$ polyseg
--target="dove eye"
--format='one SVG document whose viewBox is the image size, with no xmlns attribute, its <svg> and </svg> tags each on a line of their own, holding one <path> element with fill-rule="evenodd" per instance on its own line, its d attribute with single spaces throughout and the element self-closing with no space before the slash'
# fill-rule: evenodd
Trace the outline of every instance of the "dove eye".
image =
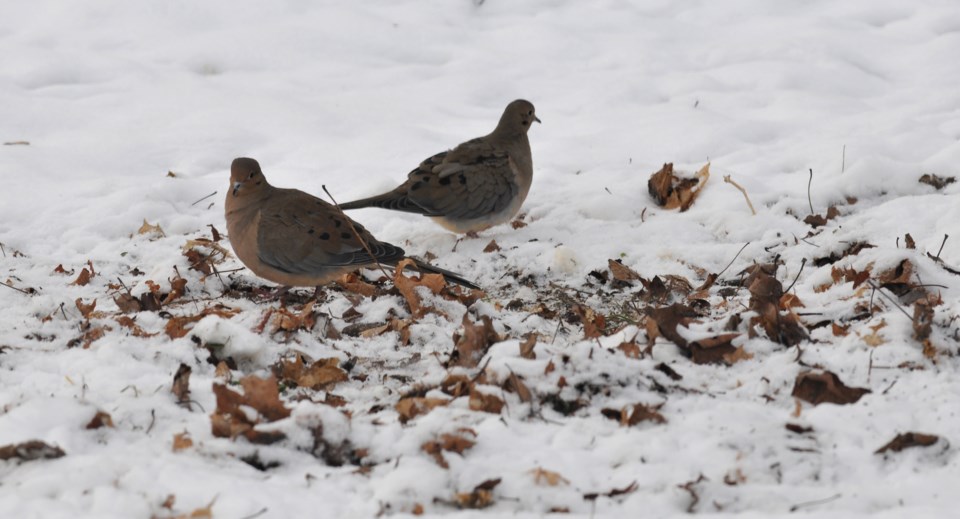
<svg viewBox="0 0 960 519">
<path fill-rule="evenodd" d="M 256 172 L 251 172 L 249 175 L 248 179 L 251 179 L 255 177 L 256 176 Z"/>
</svg>

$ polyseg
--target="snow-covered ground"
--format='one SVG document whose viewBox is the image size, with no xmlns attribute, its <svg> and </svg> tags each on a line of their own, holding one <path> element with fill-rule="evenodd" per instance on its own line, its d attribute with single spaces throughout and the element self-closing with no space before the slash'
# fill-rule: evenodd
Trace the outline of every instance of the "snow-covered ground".
<svg viewBox="0 0 960 519">
<path fill-rule="evenodd" d="M 479 516 L 671 517 L 697 512 L 716 516 L 949 517 L 960 507 L 960 378 L 957 373 L 960 278 L 943 267 L 960 268 L 960 183 L 937 189 L 917 181 L 924 173 L 950 177 L 960 174 L 960 10 L 952 0 L 811 2 L 619 0 L 285 2 L 63 2 L 41 0 L 0 5 L 0 142 L 0 197 L 0 367 L 0 447 L 36 440 L 63 449 L 61 458 L 0 461 L 0 517 L 173 517 L 210 512 L 213 517 L 366 517 L 422 513 Z M 224 232 L 223 201 L 231 159 L 255 156 L 273 184 L 321 194 L 324 184 L 341 202 L 392 188 L 424 157 L 491 130 L 506 103 L 518 97 L 533 101 L 543 123 L 530 131 L 536 173 L 521 227 L 501 226 L 462 242 L 425 218 L 371 209 L 351 214 L 377 236 L 477 281 L 488 294 L 473 305 L 429 295 L 427 302 L 440 310 L 409 323 L 409 345 L 393 330 L 331 339 L 349 325 L 412 319 L 406 300 L 388 289 L 373 299 L 331 287 L 315 305 L 316 325 L 278 332 L 280 304 L 246 297 L 246 288 L 266 285 L 245 270 L 204 277 L 183 254 L 188 241 Z M 239 392 L 244 376 L 268 377 L 274 364 L 299 352 L 311 359 L 338 358 L 350 377 L 317 390 L 282 383 L 282 399 L 291 416 L 257 427 L 286 437 L 269 445 L 214 435 L 215 383 Z M 732 284 L 746 267 L 780 260 L 775 276 L 805 306 L 792 308 L 810 337 L 791 347 L 750 332 L 750 293 Z M 734 330 L 739 353 L 722 364 L 698 364 L 662 336 L 645 352 L 651 328 L 647 309 L 695 299 L 707 305 L 680 335 L 691 341 Z M 712 176 L 689 211 L 663 210 L 648 195 L 647 179 L 667 161 L 691 173 L 710 161 Z M 654 300 L 639 281 L 625 287 L 599 280 L 615 258 L 644 277 L 680 275 L 696 287 L 734 262 L 705 293 Z M 814 405 L 791 396 L 798 374 L 834 372 L 845 385 L 871 390 L 855 403 Z M 449 362 L 466 315 L 470 324 L 487 315 L 501 338 L 472 366 Z M 122 314 L 115 297 L 170 291 L 180 277 L 187 291 L 162 308 Z M 875 455 L 880 447 L 906 431 L 938 435 L 935 445 Z M 606 316 L 605 336 L 586 339 L 573 309 L 576 302 Z M 926 346 L 920 344 L 915 289 L 935 303 Z M 442 398 L 445 404 L 407 420 L 397 402 L 410 397 Z M 635 405 L 656 408 L 663 419 L 623 425 L 615 418 Z M 192 369 L 187 406 L 170 389 L 181 363 Z M 840 214 L 817 229 L 803 222 L 811 206 L 818 215 L 835 205 Z M 169 322 L 207 314 L 180 338 L 170 339 Z M 472 388 L 472 397 L 441 386 L 450 375 Z M 519 342 L 538 333 L 533 355 L 520 356 Z M 726 175 L 745 188 L 758 213 L 754 216 Z M 108 414 L 113 426 L 87 427 L 99 410 Z M 435 457 L 423 445 L 450 440 L 447 451 Z M 309 292 L 303 289 L 287 310 L 298 315 Z M 902 298 L 869 285 L 908 287 Z M 223 272 L 242 266 L 232 257 L 215 266 Z M 842 257 L 856 241 L 875 246 Z M 256 404 L 237 411 L 257 422 Z M 145 221 L 164 230 L 138 233 Z M 73 284 L 91 266 L 97 275 Z M 492 239 L 501 250 L 483 252 Z"/>
</svg>

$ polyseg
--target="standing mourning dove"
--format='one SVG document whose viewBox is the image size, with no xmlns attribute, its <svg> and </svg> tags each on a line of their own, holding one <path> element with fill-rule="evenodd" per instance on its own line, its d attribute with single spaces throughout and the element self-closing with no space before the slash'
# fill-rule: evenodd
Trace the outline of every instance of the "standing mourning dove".
<svg viewBox="0 0 960 519">
<path fill-rule="evenodd" d="M 273 187 L 267 182 L 257 161 L 249 158 L 236 158 L 231 165 L 231 186 L 226 198 L 225 215 L 230 241 L 238 258 L 256 275 L 284 286 L 320 286 L 360 267 L 371 266 L 377 262 L 394 267 L 406 254 L 400 247 L 376 240 L 367 230 L 344 215 L 332 205 L 303 191 Z M 418 268 L 424 271 L 442 274 L 449 281 L 471 288 L 479 287 L 455 274 L 414 260 Z"/>
<path fill-rule="evenodd" d="M 531 103 L 524 100 L 515 100 L 507 106 L 496 128 L 489 134 L 463 143 L 451 150 L 439 153 L 427 159 L 408 174 L 408 180 L 397 188 L 384 194 L 343 204 L 342 209 L 376 207 L 421 214 L 431 217 L 442 226 L 456 233 L 475 233 L 511 220 L 518 212 L 530 189 L 533 175 L 531 153 L 527 133 L 533 121 L 540 122 Z"/>
</svg>

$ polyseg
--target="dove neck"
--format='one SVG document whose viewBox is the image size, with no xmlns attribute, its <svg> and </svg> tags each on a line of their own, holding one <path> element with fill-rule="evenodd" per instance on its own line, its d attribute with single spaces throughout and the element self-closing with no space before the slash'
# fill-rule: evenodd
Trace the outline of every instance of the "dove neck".
<svg viewBox="0 0 960 519">
<path fill-rule="evenodd" d="M 254 186 L 245 186 L 246 188 L 239 191 L 236 196 L 229 192 L 226 198 L 225 208 L 227 213 L 241 212 L 252 207 L 259 207 L 267 199 L 272 195 L 275 188 L 267 183 L 263 179 L 262 184 Z"/>
<path fill-rule="evenodd" d="M 525 142 L 527 141 L 527 129 L 528 128 L 511 123 L 505 125 L 503 120 L 497 127 L 488 137 L 489 139 L 504 142 L 516 141 Z"/>
</svg>

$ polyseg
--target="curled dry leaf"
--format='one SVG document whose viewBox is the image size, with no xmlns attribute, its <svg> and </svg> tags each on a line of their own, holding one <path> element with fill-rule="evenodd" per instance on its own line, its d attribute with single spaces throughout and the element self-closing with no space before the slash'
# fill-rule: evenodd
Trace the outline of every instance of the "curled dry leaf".
<svg viewBox="0 0 960 519">
<path fill-rule="evenodd" d="M 53 446 L 39 440 L 32 440 L 21 443 L 0 446 L 0 460 L 4 461 L 13 459 L 21 461 L 31 461 L 41 459 L 54 459 L 64 456 L 65 452 L 57 446 Z"/>
<path fill-rule="evenodd" d="M 284 434 L 280 432 L 267 432 L 256 430 L 255 426 L 261 423 L 272 422 L 288 417 L 290 412 L 280 399 L 277 379 L 273 376 L 263 379 L 250 374 L 239 381 L 245 393 L 240 394 L 221 384 L 213 383 L 213 391 L 217 399 L 217 408 L 211 416 L 212 434 L 217 437 L 227 437 L 232 439 L 242 435 L 253 443 L 269 444 L 284 438 Z M 257 412 L 257 417 L 251 417 L 242 407 L 249 407 Z"/>
<path fill-rule="evenodd" d="M 188 432 L 185 431 L 180 433 L 175 434 L 173 438 L 172 448 L 173 452 L 178 452 L 189 448 L 193 446 L 193 442 Z"/>
<path fill-rule="evenodd" d="M 335 282 L 345 290 L 352 293 L 358 294 L 365 297 L 370 297 L 376 294 L 378 290 L 375 286 L 364 281 L 354 272 L 344 275 Z"/>
<path fill-rule="evenodd" d="M 293 360 L 281 360 L 273 369 L 278 378 L 284 381 L 289 382 L 299 387 L 304 387 L 316 390 L 328 389 L 340 382 L 348 380 L 348 374 L 339 366 L 340 358 L 323 358 L 309 364 L 298 352 Z"/>
<path fill-rule="evenodd" d="M 687 344 L 687 349 L 693 362 L 697 364 L 718 364 L 722 363 L 731 364 L 727 357 L 732 358 L 737 353 L 737 348 L 732 345 L 732 341 L 739 337 L 740 333 L 729 333 L 717 336 L 690 342 Z"/>
<path fill-rule="evenodd" d="M 161 237 L 165 237 L 165 234 L 159 224 L 156 225 L 148 223 L 144 218 L 143 223 L 136 233 L 139 235 L 146 235 L 149 239 L 154 240 Z"/>
<path fill-rule="evenodd" d="M 83 268 L 77 278 L 69 284 L 79 286 L 84 286 L 88 284 L 93 276 L 90 270 Z"/>
<path fill-rule="evenodd" d="M 531 401 L 533 396 L 531 391 L 521 378 L 511 371 L 510 375 L 506 379 L 502 385 L 502 388 L 506 391 L 517 394 L 520 401 L 525 403 Z"/>
<path fill-rule="evenodd" d="M 308 331 L 312 330 L 316 323 L 316 312 L 313 310 L 317 300 L 309 300 L 297 314 L 286 307 L 281 307 L 273 313 L 273 325 L 271 334 L 281 331 L 288 332 L 293 332 L 299 330 L 303 330 Z"/>
<path fill-rule="evenodd" d="M 502 341 L 504 338 L 497 333 L 490 318 L 482 315 L 480 324 L 472 322 L 467 314 L 464 314 L 462 323 L 463 327 L 462 335 L 454 334 L 455 349 L 450 362 L 454 365 L 471 368 L 477 366 L 492 344 Z"/>
<path fill-rule="evenodd" d="M 937 190 L 940 190 L 956 181 L 956 177 L 943 177 L 933 174 L 924 174 L 919 179 L 919 183 L 927 184 L 933 187 Z"/>
<path fill-rule="evenodd" d="M 408 267 L 415 268 L 414 262 L 411 259 L 407 258 L 398 263 L 395 269 L 394 276 L 394 284 L 406 301 L 414 318 L 419 318 L 433 309 L 422 305 L 421 298 L 417 292 L 417 288 L 422 286 L 426 287 L 434 294 L 439 294 L 442 289 L 447 285 L 441 274 L 422 274 L 419 279 L 408 277 L 403 274 L 404 269 Z"/>
<path fill-rule="evenodd" d="M 604 331 L 606 327 L 606 319 L 602 314 L 584 305 L 577 304 L 573 306 L 573 311 L 579 316 L 584 332 L 584 339 L 590 339 L 603 336 Z"/>
<path fill-rule="evenodd" d="M 541 467 L 537 467 L 527 472 L 533 475 L 535 484 L 540 485 L 554 486 L 565 485 L 569 485 L 570 481 L 557 472 L 547 470 Z"/>
<path fill-rule="evenodd" d="M 641 403 L 637 403 L 632 406 L 627 406 L 619 410 L 610 408 L 605 408 L 601 410 L 601 414 L 610 419 L 618 421 L 623 426 L 633 426 L 645 421 L 650 421 L 656 423 L 666 423 L 666 419 L 658 411 L 662 405 L 650 406 Z"/>
<path fill-rule="evenodd" d="M 475 389 L 471 389 L 469 396 L 469 408 L 474 411 L 480 411 L 495 414 L 499 414 L 504 406 L 504 401 L 496 395 L 483 393 Z"/>
<path fill-rule="evenodd" d="M 489 253 L 496 252 L 501 250 L 500 246 L 497 244 L 496 240 L 491 240 L 485 247 L 483 250 L 484 253 Z"/>
<path fill-rule="evenodd" d="M 849 387 L 843 384 L 837 375 L 828 371 L 817 373 L 807 371 L 798 375 L 792 392 L 792 396 L 816 405 L 823 403 L 831 403 L 841 405 L 855 403 L 865 394 L 870 393 L 869 389 L 863 388 Z"/>
<path fill-rule="evenodd" d="M 679 208 L 681 212 L 688 210 L 709 178 L 709 162 L 705 165 L 695 174 L 694 178 L 680 178 L 675 176 L 672 163 L 666 163 L 660 170 L 652 175 L 648 182 L 648 191 L 656 203 L 666 209 Z"/>
<path fill-rule="evenodd" d="M 484 481 L 475 487 L 471 492 L 463 493 L 457 493 L 455 496 L 455 501 L 458 506 L 462 508 L 473 509 L 480 509 L 485 508 L 493 504 L 493 489 L 501 482 L 501 478 L 497 478 Z"/>
<path fill-rule="evenodd" d="M 399 415 L 399 422 L 404 423 L 415 417 L 429 412 L 436 407 L 448 405 L 449 401 L 444 399 L 423 397 L 411 397 L 402 399 L 394 406 Z"/>
<path fill-rule="evenodd" d="M 89 430 L 94 429 L 98 429 L 104 427 L 108 427 L 113 428 L 114 426 L 111 416 L 107 413 L 102 411 L 98 411 L 91 420 L 84 428 Z"/>
<path fill-rule="evenodd" d="M 608 268 L 610 269 L 611 273 L 616 280 L 624 282 L 630 282 L 640 280 L 641 276 L 636 271 L 625 265 L 619 260 L 608 259 Z"/>
<path fill-rule="evenodd" d="M 76 298 L 75 303 L 76 307 L 84 318 L 89 318 L 91 313 L 96 309 L 97 301 L 95 298 L 90 304 L 84 304 L 81 298 Z"/>
<path fill-rule="evenodd" d="M 932 446 L 940 440 L 940 437 L 936 435 L 913 432 L 902 433 L 897 434 L 895 438 L 877 450 L 874 454 L 883 454 L 889 452 L 899 452 L 907 448 Z"/>
<path fill-rule="evenodd" d="M 523 341 L 519 343 L 520 357 L 531 360 L 536 359 L 535 348 L 537 341 L 537 334 L 531 333 L 525 336 Z"/>
<path fill-rule="evenodd" d="M 114 320 L 123 327 L 129 330 L 132 336 L 139 337 L 151 337 L 156 335 L 156 333 L 148 333 L 136 323 L 135 319 L 125 315 L 115 316 Z"/>
<path fill-rule="evenodd" d="M 190 403 L 190 396 L 189 382 L 192 372 L 192 368 L 182 362 L 179 366 L 177 371 L 174 376 L 171 391 L 177 397 L 177 403 L 182 405 Z"/>
<path fill-rule="evenodd" d="M 794 313 L 780 314 L 780 301 L 783 295 L 783 287 L 775 277 L 762 272 L 758 272 L 749 286 L 750 297 L 750 309 L 759 314 L 751 319 L 751 325 L 760 324 L 769 339 L 787 346 L 794 346 L 807 339 L 809 335 Z"/>
<path fill-rule="evenodd" d="M 225 319 L 229 319 L 238 314 L 241 310 L 228 307 L 220 304 L 217 304 L 201 310 L 198 314 L 183 316 L 174 316 L 169 319 L 164 330 L 167 335 L 172 339 L 182 338 L 188 334 L 192 329 L 195 323 L 210 315 L 215 315 Z"/>
<path fill-rule="evenodd" d="M 433 457 L 436 462 L 443 468 L 449 468 L 449 465 L 443 455 L 443 451 L 456 453 L 462 455 L 465 450 L 469 449 L 475 445 L 476 432 L 471 429 L 466 428 L 462 428 L 453 433 L 446 433 L 441 435 L 438 439 L 425 442 L 421 447 L 422 450 Z"/>
</svg>

